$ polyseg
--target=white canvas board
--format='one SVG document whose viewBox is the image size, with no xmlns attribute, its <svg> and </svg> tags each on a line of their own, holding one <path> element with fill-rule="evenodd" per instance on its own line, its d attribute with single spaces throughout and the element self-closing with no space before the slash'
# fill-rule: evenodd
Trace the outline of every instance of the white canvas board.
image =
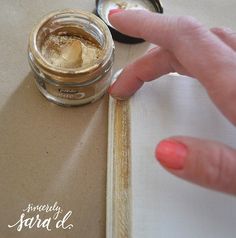
<svg viewBox="0 0 236 238">
<path fill-rule="evenodd" d="M 182 76 L 168 75 L 157 80 L 147 84 L 130 100 L 131 118 L 131 144 L 132 184 L 131 188 L 132 194 L 132 237 L 136 237 L 181 238 L 185 237 L 198 238 L 200 237 L 213 238 L 223 237 L 232 238 L 236 237 L 236 198 L 232 196 L 209 190 L 185 181 L 172 175 L 163 169 L 154 158 L 154 150 L 157 143 L 164 138 L 174 135 L 183 135 L 218 140 L 236 148 L 236 128 L 223 117 L 215 106 L 210 100 L 204 88 L 194 79 Z"/>
</svg>

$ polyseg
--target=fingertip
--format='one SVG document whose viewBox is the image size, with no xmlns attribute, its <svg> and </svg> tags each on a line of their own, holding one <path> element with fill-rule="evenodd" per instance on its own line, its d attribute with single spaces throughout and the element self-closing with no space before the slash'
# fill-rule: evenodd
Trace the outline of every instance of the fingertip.
<svg viewBox="0 0 236 238">
<path fill-rule="evenodd" d="M 111 97 L 117 100 L 124 101 L 124 100 L 128 100 L 129 98 L 129 96 L 125 96 L 117 94 L 113 92 L 113 88 L 114 84 L 112 85 L 108 88 L 108 92 Z"/>
<path fill-rule="evenodd" d="M 123 98 L 123 97 L 119 95 L 119 84 L 118 87 L 118 95 L 116 91 L 117 91 L 116 88 L 116 86 L 117 88 L 116 83 L 119 77 L 122 72 L 122 70 L 120 70 L 116 72 L 113 76 L 112 84 L 109 86 L 108 90 L 108 94 L 115 99 L 122 100 L 126 100 L 124 99 Z"/>
<path fill-rule="evenodd" d="M 236 178 L 235 172 L 236 166 L 236 150 L 218 142 L 205 140 L 189 137 L 172 137 L 162 141 L 155 147 L 155 156 L 158 162 L 166 169 L 173 174 L 179 177 L 202 186 L 210 188 L 227 193 L 236 194 L 236 188 L 235 184 Z"/>
<path fill-rule="evenodd" d="M 168 139 L 161 141 L 156 147 L 155 152 L 155 156 L 157 160 L 158 161 L 165 167 L 168 169 L 178 170 L 182 170 L 184 167 L 184 166 L 188 151 L 187 152 L 187 147 L 183 143 L 173 140 L 169 139 Z"/>
<path fill-rule="evenodd" d="M 123 70 L 116 73 L 112 78 L 116 79 L 112 86 L 109 88 L 109 92 L 113 97 L 121 99 L 126 99 L 132 96 L 142 87 L 145 82 L 148 82 L 157 78 L 172 71 L 173 71 L 169 63 L 170 57 L 169 52 L 155 48 L 152 52 L 141 57 L 134 62 L 126 66 Z"/>
<path fill-rule="evenodd" d="M 211 29 L 212 32 L 216 34 L 232 34 L 234 32 L 231 28 L 227 27 L 221 27 L 223 28 L 217 27 L 215 27 Z"/>
<path fill-rule="evenodd" d="M 120 13 L 124 11 L 124 9 L 111 9 L 109 12 L 108 17 L 109 17 L 115 14 Z"/>
<path fill-rule="evenodd" d="M 129 97 L 121 95 L 118 93 L 117 95 L 116 91 L 113 90 L 113 89 L 115 85 L 115 83 L 113 83 L 113 84 L 109 86 L 108 90 L 108 94 L 115 99 L 119 100 L 123 100 L 121 101 L 129 99 Z"/>
<path fill-rule="evenodd" d="M 114 23 L 114 21 L 113 16 L 116 15 L 118 15 L 126 10 L 122 9 L 111 9 L 108 14 L 108 18 L 109 22 L 112 26 L 117 24 Z"/>
</svg>

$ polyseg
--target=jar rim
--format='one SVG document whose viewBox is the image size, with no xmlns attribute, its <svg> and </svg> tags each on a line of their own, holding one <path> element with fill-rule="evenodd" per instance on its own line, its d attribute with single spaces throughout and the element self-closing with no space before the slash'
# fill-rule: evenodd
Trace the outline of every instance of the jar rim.
<svg viewBox="0 0 236 238">
<path fill-rule="evenodd" d="M 45 70 L 58 74 L 73 75 L 82 74 L 95 71 L 97 69 L 101 66 L 106 64 L 109 60 L 113 53 L 114 45 L 109 29 L 103 21 L 98 17 L 92 13 L 76 9 L 66 9 L 64 10 L 54 11 L 48 14 L 44 17 L 42 19 L 33 29 L 30 35 L 29 40 L 29 50 L 32 54 L 34 58 L 41 67 Z M 59 67 L 51 64 L 44 58 L 38 46 L 37 41 L 37 37 L 40 30 L 47 22 L 54 18 L 59 17 L 65 14 L 70 14 L 79 17 L 85 17 L 89 20 L 90 18 L 94 24 L 101 30 L 104 35 L 105 43 L 103 49 L 102 47 L 103 52 L 102 57 L 98 59 L 94 65 L 88 67 L 68 68 Z"/>
</svg>

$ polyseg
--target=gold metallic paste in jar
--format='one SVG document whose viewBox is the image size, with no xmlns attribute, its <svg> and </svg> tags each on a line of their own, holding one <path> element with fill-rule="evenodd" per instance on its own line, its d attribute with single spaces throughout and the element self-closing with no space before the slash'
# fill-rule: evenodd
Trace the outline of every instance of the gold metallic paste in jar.
<svg viewBox="0 0 236 238">
<path fill-rule="evenodd" d="M 109 30 L 105 23 L 93 14 L 78 10 L 64 10 L 49 14 L 33 29 L 30 35 L 28 51 L 29 61 L 30 65 L 35 76 L 35 81 L 38 88 L 43 95 L 51 101 L 60 105 L 69 106 L 81 105 L 95 101 L 101 97 L 106 91 L 110 83 L 111 74 L 111 70 L 113 62 L 114 52 L 114 44 Z"/>
</svg>

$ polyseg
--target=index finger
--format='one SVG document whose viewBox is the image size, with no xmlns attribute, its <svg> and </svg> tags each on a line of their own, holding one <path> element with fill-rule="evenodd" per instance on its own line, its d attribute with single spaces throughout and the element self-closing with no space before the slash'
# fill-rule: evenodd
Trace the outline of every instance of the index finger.
<svg viewBox="0 0 236 238">
<path fill-rule="evenodd" d="M 167 16 L 143 10 L 126 10 L 109 16 L 109 20 L 114 27 L 123 33 L 132 36 L 142 38 L 151 43 L 153 43 L 173 52 L 182 65 L 183 65 L 191 72 L 193 76 L 199 79 L 204 84 L 211 76 L 215 76 L 215 69 L 222 66 L 222 65 L 229 60 L 225 57 L 224 58 L 214 56 L 227 54 L 232 56 L 234 53 L 226 44 L 222 44 L 222 41 L 212 33 L 198 21 L 192 17 L 186 16 L 175 17 L 173 16 Z"/>
<path fill-rule="evenodd" d="M 200 23 L 191 17 L 176 17 L 168 16 L 141 10 L 126 10 L 121 12 L 110 15 L 109 19 L 112 25 L 121 32 L 135 37 L 139 37 L 158 45 L 173 53 L 178 61 L 192 76 L 196 78 L 204 85 L 207 90 L 209 95 L 215 103 L 228 118 L 232 121 L 236 122 L 236 111 L 232 105 L 232 100 L 236 100 L 235 80 L 236 70 L 236 55 L 233 49 L 227 45 Z M 112 89 L 111 94 L 120 86 L 122 80 L 124 88 L 125 82 L 125 77 L 119 76 L 117 83 Z"/>
</svg>

